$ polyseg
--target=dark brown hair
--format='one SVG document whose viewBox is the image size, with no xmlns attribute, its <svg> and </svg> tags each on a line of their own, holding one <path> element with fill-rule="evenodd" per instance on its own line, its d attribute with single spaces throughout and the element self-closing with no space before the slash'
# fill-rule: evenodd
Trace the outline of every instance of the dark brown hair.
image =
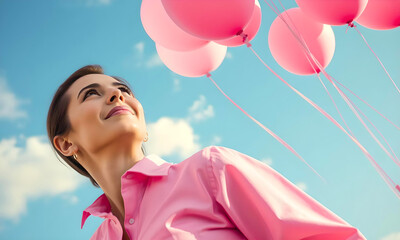
<svg viewBox="0 0 400 240">
<path fill-rule="evenodd" d="M 65 156 L 60 152 L 57 149 L 54 145 L 53 138 L 58 135 L 62 136 L 66 134 L 70 131 L 71 127 L 67 114 L 67 111 L 70 99 L 69 95 L 65 94 L 71 85 L 77 80 L 82 77 L 86 75 L 93 74 L 104 74 L 103 68 L 99 65 L 88 65 L 83 67 L 76 71 L 63 82 L 59 87 L 54 95 L 53 99 L 50 105 L 47 118 L 47 130 L 48 136 L 53 148 L 60 157 L 70 166 L 79 173 L 84 176 L 88 177 L 92 183 L 96 187 L 100 187 L 97 183 L 81 164 L 77 161 L 71 156 Z M 129 86 L 129 85 L 124 79 L 114 76 L 110 76 L 118 81 L 124 83 Z M 144 146 L 142 145 L 142 151 L 146 156 Z"/>
</svg>

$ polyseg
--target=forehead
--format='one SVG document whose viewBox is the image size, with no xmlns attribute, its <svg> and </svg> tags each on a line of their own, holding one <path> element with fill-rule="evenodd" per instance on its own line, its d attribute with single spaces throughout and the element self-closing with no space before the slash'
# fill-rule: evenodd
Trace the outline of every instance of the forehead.
<svg viewBox="0 0 400 240">
<path fill-rule="evenodd" d="M 105 86 L 110 85 L 114 82 L 117 82 L 117 80 L 107 75 L 101 74 L 90 74 L 82 77 L 76 80 L 70 87 L 67 92 L 70 94 L 75 95 L 84 87 L 85 87 L 90 84 L 94 83 L 98 83 L 100 85 Z"/>
</svg>

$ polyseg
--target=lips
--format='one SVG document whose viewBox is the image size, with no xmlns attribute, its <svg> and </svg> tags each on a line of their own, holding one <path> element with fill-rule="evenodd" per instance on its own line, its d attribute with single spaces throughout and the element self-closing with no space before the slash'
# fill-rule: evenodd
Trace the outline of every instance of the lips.
<svg viewBox="0 0 400 240">
<path fill-rule="evenodd" d="M 112 108 L 110 112 L 107 115 L 105 119 L 107 119 L 112 116 L 112 115 L 118 111 L 128 111 L 132 114 L 134 115 L 134 114 L 131 109 L 127 108 L 129 107 L 119 106 L 115 106 L 117 107 Z"/>
</svg>

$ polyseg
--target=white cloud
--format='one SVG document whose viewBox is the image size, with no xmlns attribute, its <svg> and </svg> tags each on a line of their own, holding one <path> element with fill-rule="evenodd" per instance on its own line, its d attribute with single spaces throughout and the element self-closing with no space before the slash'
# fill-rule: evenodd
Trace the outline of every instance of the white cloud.
<svg viewBox="0 0 400 240">
<path fill-rule="evenodd" d="M 144 42 L 141 41 L 141 42 L 136 43 L 134 46 L 135 53 L 139 56 L 142 56 L 144 52 L 144 48 L 145 46 Z"/>
<path fill-rule="evenodd" d="M 173 88 L 174 92 L 177 92 L 181 90 L 180 80 L 178 78 L 174 78 L 173 81 Z"/>
<path fill-rule="evenodd" d="M 272 165 L 272 159 L 270 158 L 262 158 L 264 159 L 260 159 L 260 161 L 270 166 Z"/>
<path fill-rule="evenodd" d="M 133 53 L 132 57 L 129 57 L 128 61 L 128 65 L 132 66 L 132 62 L 134 66 L 138 68 L 141 67 L 152 68 L 164 65 L 156 52 L 151 55 L 146 55 L 145 52 L 145 42 L 141 41 L 134 44 L 133 49 Z"/>
<path fill-rule="evenodd" d="M 6 80 L 5 78 L 0 76 L 0 119 L 5 119 L 14 120 L 19 118 L 23 118 L 27 117 L 27 113 L 24 111 L 20 109 L 20 105 L 26 102 L 17 98 L 14 93 L 13 93 L 8 89 Z"/>
<path fill-rule="evenodd" d="M 112 0 L 85 0 L 87 6 L 102 6 L 111 4 Z"/>
<path fill-rule="evenodd" d="M 233 57 L 232 53 L 229 51 L 227 51 L 226 54 L 225 58 L 226 57 L 228 59 L 232 59 Z"/>
<path fill-rule="evenodd" d="M 205 120 L 214 116 L 214 112 L 213 107 L 212 105 L 207 105 L 205 96 L 201 95 L 200 95 L 199 99 L 195 101 L 189 109 L 188 121 L 195 121 L 197 122 Z"/>
<path fill-rule="evenodd" d="M 157 154 L 161 156 L 165 156 L 177 154 L 183 158 L 187 158 L 188 156 L 201 149 L 201 146 L 199 142 L 199 136 L 195 134 L 193 129 L 190 123 L 194 121 L 202 121 L 214 116 L 214 111 L 212 105 L 206 105 L 206 98 L 202 95 L 200 95 L 199 99 L 195 100 L 189 110 L 186 118 L 178 118 L 162 117 L 155 122 L 147 124 L 147 130 L 149 134 L 149 139 L 146 143 L 146 148 L 151 153 Z M 221 137 L 217 136 L 214 136 L 211 145 L 217 144 L 221 142 Z"/>
<path fill-rule="evenodd" d="M 150 68 L 163 65 L 163 64 L 157 53 L 155 53 L 146 60 L 146 67 L 149 68 Z"/>
<path fill-rule="evenodd" d="M 27 203 L 29 200 L 45 196 L 52 196 L 73 191 L 83 182 L 83 178 L 73 170 L 64 166 L 57 159 L 49 144 L 45 140 L 45 136 L 35 136 L 22 139 L 25 141 L 25 147 L 18 147 L 16 138 L 3 139 L 0 142 L 0 214 L 1 218 L 10 220 L 17 222 L 20 216 L 27 211 Z M 78 201 L 73 198 L 69 201 Z"/>
<path fill-rule="evenodd" d="M 307 190 L 307 186 L 306 183 L 302 182 L 297 182 L 299 183 L 294 184 L 303 191 L 306 191 Z"/>
<path fill-rule="evenodd" d="M 69 195 L 63 195 L 62 198 L 68 202 L 73 205 L 78 203 L 79 202 L 79 198 L 77 196 L 68 194 Z"/>
<path fill-rule="evenodd" d="M 149 139 L 146 143 L 146 149 L 148 149 L 150 153 L 158 154 L 160 156 L 166 156 L 174 154 L 177 154 L 183 158 L 183 159 L 188 157 L 195 152 L 201 149 L 201 147 L 198 141 L 199 137 L 194 134 L 194 130 L 186 120 L 182 119 L 176 119 L 165 117 L 163 117 L 153 123 L 147 124 L 147 128 L 149 135 Z"/>
<path fill-rule="evenodd" d="M 219 145 L 217 144 L 221 143 L 222 139 L 220 136 L 214 136 L 212 140 L 210 145 Z"/>
<path fill-rule="evenodd" d="M 400 240 L 400 232 L 395 232 L 397 233 L 392 233 L 380 239 L 383 240 Z"/>
</svg>

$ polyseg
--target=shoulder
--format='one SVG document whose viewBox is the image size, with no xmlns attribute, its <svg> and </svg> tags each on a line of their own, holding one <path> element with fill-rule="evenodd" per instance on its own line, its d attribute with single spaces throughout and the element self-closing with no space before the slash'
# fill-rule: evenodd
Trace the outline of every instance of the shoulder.
<svg viewBox="0 0 400 240">
<path fill-rule="evenodd" d="M 213 161 L 227 159 L 227 156 L 234 155 L 238 152 L 230 148 L 221 146 L 211 145 L 206 147 L 205 147 L 194 154 L 187 159 L 185 160 L 198 161 L 205 161 L 209 160 Z"/>
<path fill-rule="evenodd" d="M 209 167 L 216 161 L 221 161 L 228 158 L 226 158 L 226 157 L 229 152 L 234 151 L 233 149 L 230 149 L 226 147 L 218 146 L 211 145 L 203 148 L 193 154 L 192 155 L 181 162 L 174 165 L 185 168 L 191 167 L 189 168 L 204 168 Z"/>
<path fill-rule="evenodd" d="M 241 166 L 246 165 L 261 166 L 265 167 L 266 164 L 263 163 L 250 156 L 233 149 L 227 147 L 211 145 L 204 148 L 197 152 L 184 161 L 188 161 L 192 163 L 196 162 L 198 164 L 202 165 L 206 163 L 214 168 L 223 168 L 227 165 L 234 166 Z"/>
</svg>

